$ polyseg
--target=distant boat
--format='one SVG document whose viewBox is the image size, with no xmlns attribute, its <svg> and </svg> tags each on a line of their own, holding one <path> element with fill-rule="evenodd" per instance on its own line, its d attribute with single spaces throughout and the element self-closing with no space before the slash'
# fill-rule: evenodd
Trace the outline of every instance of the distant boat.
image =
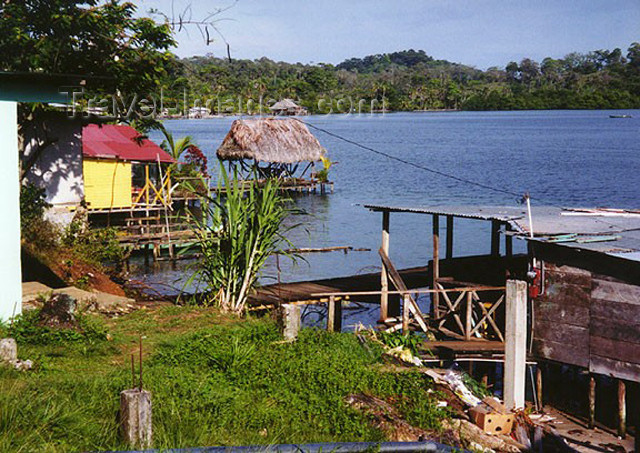
<svg viewBox="0 0 640 453">
<path fill-rule="evenodd" d="M 609 115 L 610 118 L 632 118 L 632 115 L 625 114 L 622 114 L 618 115 Z"/>
</svg>

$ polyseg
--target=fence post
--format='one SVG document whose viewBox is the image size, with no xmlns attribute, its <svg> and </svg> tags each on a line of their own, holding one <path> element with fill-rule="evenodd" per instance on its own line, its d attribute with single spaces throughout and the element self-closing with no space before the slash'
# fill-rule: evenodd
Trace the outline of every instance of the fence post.
<svg viewBox="0 0 640 453">
<path fill-rule="evenodd" d="M 504 378 L 504 394 L 505 404 L 508 409 L 523 408 L 525 400 L 526 358 L 527 318 L 527 283 L 519 280 L 508 280 L 506 284 L 506 308 L 505 331 L 505 355 Z"/>
<path fill-rule="evenodd" d="M 467 341 L 471 340 L 471 332 L 472 328 L 471 324 L 472 318 L 472 302 L 473 304 L 472 296 L 472 292 L 468 290 L 466 297 L 466 310 L 465 329 L 464 336 Z"/>
</svg>

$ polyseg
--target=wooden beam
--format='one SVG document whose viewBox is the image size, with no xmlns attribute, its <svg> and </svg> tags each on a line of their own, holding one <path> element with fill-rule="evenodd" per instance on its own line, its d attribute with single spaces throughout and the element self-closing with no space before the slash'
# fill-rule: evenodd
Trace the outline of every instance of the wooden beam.
<svg viewBox="0 0 640 453">
<path fill-rule="evenodd" d="M 408 296 L 410 303 L 409 308 L 414 317 L 424 332 L 428 332 L 428 327 L 419 307 L 413 298 L 409 293 L 407 288 L 402 278 L 389 258 L 381 248 L 379 251 L 383 264 L 383 266 L 387 268 L 389 276 L 393 285 L 404 294 Z"/>
<path fill-rule="evenodd" d="M 626 388 L 624 380 L 618 380 L 617 385 L 618 383 L 618 436 L 622 438 L 622 439 L 626 438 Z"/>
<path fill-rule="evenodd" d="M 453 258 L 453 245 L 454 223 L 454 217 L 450 215 L 446 217 L 446 259 L 450 259 Z"/>
<path fill-rule="evenodd" d="M 500 222 L 496 220 L 492 220 L 491 225 L 491 256 L 500 256 Z"/>
<path fill-rule="evenodd" d="M 439 215 L 432 215 L 433 255 L 433 275 L 432 288 L 436 290 L 438 280 L 440 276 L 439 271 Z M 439 307 L 439 293 L 434 293 L 432 299 L 433 308 L 432 311 L 435 318 L 440 318 Z"/>
<path fill-rule="evenodd" d="M 527 283 L 519 280 L 508 280 L 506 287 L 505 343 L 504 390 L 505 406 L 510 409 L 524 408 L 525 398 L 526 366 L 527 311 Z"/>
<path fill-rule="evenodd" d="M 509 234 L 505 234 L 505 254 L 508 258 L 513 256 L 513 236 Z M 510 230 L 510 228 L 507 224 L 506 228 L 508 233 Z"/>
<path fill-rule="evenodd" d="M 380 321 L 384 321 L 388 316 L 388 276 L 386 267 L 383 265 L 381 271 L 381 284 L 380 307 Z M 390 215 L 389 211 L 383 211 L 382 228 L 382 239 L 381 248 L 388 257 L 389 254 L 389 231 Z"/>
<path fill-rule="evenodd" d="M 595 418 L 596 396 L 596 383 L 594 375 L 590 375 L 588 401 L 589 399 L 589 416 L 588 427 L 592 430 L 595 426 Z"/>
</svg>

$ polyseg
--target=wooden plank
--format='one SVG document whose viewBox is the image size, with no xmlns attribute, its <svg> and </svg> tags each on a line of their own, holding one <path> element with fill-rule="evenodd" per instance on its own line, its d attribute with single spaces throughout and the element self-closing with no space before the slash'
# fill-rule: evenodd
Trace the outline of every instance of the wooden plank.
<svg viewBox="0 0 640 453">
<path fill-rule="evenodd" d="M 640 304 L 636 304 L 623 302 L 615 302 L 610 300 L 592 299 L 591 308 L 591 316 L 598 318 L 615 319 L 619 319 L 624 320 L 630 323 L 635 323 L 640 325 Z"/>
<path fill-rule="evenodd" d="M 545 270 L 545 288 L 555 283 L 560 283 L 568 285 L 575 285 L 583 288 L 590 293 L 592 282 L 591 283 L 592 277 L 590 272 L 577 268 L 569 266 L 556 266 L 551 263 L 545 262 L 544 266 Z"/>
<path fill-rule="evenodd" d="M 503 342 L 493 341 L 470 341 L 425 341 L 420 347 L 427 350 L 446 349 L 460 353 L 461 352 L 481 352 L 504 353 L 505 345 Z"/>
<path fill-rule="evenodd" d="M 382 248 L 379 251 L 383 263 L 383 267 L 386 267 L 392 283 L 399 291 L 407 291 L 407 288 L 403 280 L 391 261 Z M 416 320 L 424 332 L 428 332 L 428 327 L 419 307 L 411 295 L 409 293 L 410 309 Z"/>
<path fill-rule="evenodd" d="M 532 352 L 535 357 L 578 366 L 584 368 L 589 368 L 589 352 L 587 348 L 568 348 L 565 343 L 546 340 L 547 339 L 534 338 Z"/>
<path fill-rule="evenodd" d="M 589 392 L 588 396 L 589 404 L 589 418 L 588 425 L 589 429 L 593 429 L 595 426 L 596 402 L 596 384 L 595 377 L 591 374 L 589 381 Z"/>
<path fill-rule="evenodd" d="M 593 336 L 606 338 L 622 342 L 627 342 L 635 344 L 640 344 L 640 324 L 628 322 L 619 318 L 615 319 L 609 318 L 592 317 L 590 324 L 590 334 Z"/>
<path fill-rule="evenodd" d="M 527 282 L 515 280 L 508 280 L 506 287 L 505 343 L 504 388 L 504 399 L 507 409 L 524 408 L 525 398 L 526 367 L 527 313 Z"/>
<path fill-rule="evenodd" d="M 640 286 L 616 282 L 599 279 L 592 279 L 592 286 L 591 297 L 597 299 L 621 302 L 640 306 Z"/>
<path fill-rule="evenodd" d="M 556 300 L 536 299 L 534 303 L 534 314 L 536 321 L 543 321 L 558 322 L 564 324 L 568 324 L 587 328 L 589 325 L 590 312 L 588 306 L 582 304 L 578 305 L 574 304 L 565 304 Z"/>
<path fill-rule="evenodd" d="M 624 381 L 618 379 L 618 436 L 623 439 L 626 437 L 626 387 Z"/>
<path fill-rule="evenodd" d="M 543 294 L 536 299 L 537 300 L 556 302 L 563 305 L 579 305 L 588 307 L 591 295 L 590 290 L 590 286 L 573 284 L 562 280 L 561 274 L 555 274 L 551 277 L 547 277 Z"/>
<path fill-rule="evenodd" d="M 605 375 L 620 379 L 623 379 L 635 382 L 640 382 L 640 365 L 626 362 L 623 362 L 613 359 L 602 357 L 592 354 L 589 365 L 589 370 L 594 373 Z"/>
<path fill-rule="evenodd" d="M 588 348 L 589 340 L 589 329 L 584 327 L 577 326 L 552 322 L 536 319 L 534 329 L 534 338 L 551 341 L 563 344 L 567 347 L 584 348 Z"/>
<path fill-rule="evenodd" d="M 614 340 L 593 335 L 590 335 L 590 353 L 596 355 L 626 362 L 635 363 L 640 364 L 640 343 L 634 343 Z"/>
</svg>

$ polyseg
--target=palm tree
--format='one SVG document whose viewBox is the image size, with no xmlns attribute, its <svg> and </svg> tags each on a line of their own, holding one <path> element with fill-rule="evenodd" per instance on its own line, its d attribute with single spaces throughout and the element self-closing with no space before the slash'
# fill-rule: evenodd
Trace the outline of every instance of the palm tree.
<svg viewBox="0 0 640 453">
<path fill-rule="evenodd" d="M 163 150 L 170 154 L 177 162 L 182 155 L 187 149 L 195 144 L 191 136 L 186 136 L 181 138 L 177 140 L 174 140 L 173 135 L 165 128 L 163 124 L 159 124 L 159 129 L 163 134 L 165 138 L 160 146 Z"/>
</svg>

